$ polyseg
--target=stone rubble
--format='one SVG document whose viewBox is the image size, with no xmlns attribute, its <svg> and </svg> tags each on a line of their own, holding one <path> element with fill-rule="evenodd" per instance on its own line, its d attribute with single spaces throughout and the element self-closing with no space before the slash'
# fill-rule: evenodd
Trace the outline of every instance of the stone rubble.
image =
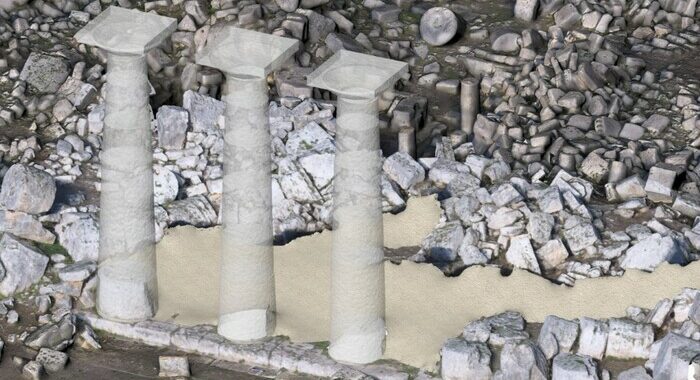
<svg viewBox="0 0 700 380">
<path fill-rule="evenodd" d="M 106 59 L 104 51 L 75 43 L 72 34 L 112 3 L 178 17 L 178 28 L 168 42 L 147 54 L 152 93 L 154 201 L 158 239 L 172 226 L 212 227 L 220 223 L 223 133 L 222 73 L 193 63 L 210 30 L 225 22 L 303 41 L 304 46 L 292 61 L 269 78 L 274 100 L 268 104 L 273 157 L 274 234 L 278 243 L 331 227 L 336 108 L 329 93 L 308 87 L 304 76 L 341 48 L 406 61 L 411 69 L 396 88 L 379 96 L 382 149 L 385 155 L 382 184 L 384 212 L 401 212 L 410 196 L 436 195 L 442 209 L 441 221 L 409 259 L 433 264 L 451 276 L 477 264 L 526 271 L 572 287 L 580 279 L 623 275 L 626 270 L 652 271 L 665 263 L 683 265 L 700 259 L 700 153 L 700 84 L 694 75 L 700 39 L 700 5 L 696 0 L 564 1 L 518 0 L 511 4 L 513 19 L 500 20 L 491 9 L 407 0 L 370 0 L 342 4 L 322 0 L 228 1 L 157 0 L 144 2 L 71 0 L 0 3 L 0 131 L 0 189 L 0 293 L 9 296 L 37 291 L 45 297 L 41 328 L 24 337 L 36 348 L 56 349 L 68 345 L 77 326 L 68 316 L 74 307 L 93 308 L 99 225 L 100 155 L 102 148 Z M 691 290 L 681 296 L 661 302 L 651 311 L 637 310 L 625 319 L 567 321 L 553 317 L 545 320 L 544 335 L 532 340 L 517 323 L 502 329 L 490 322 L 471 327 L 475 342 L 501 347 L 501 369 L 484 368 L 484 347 L 455 341 L 447 355 L 468 355 L 471 361 L 446 366 L 457 373 L 491 373 L 498 378 L 605 378 L 600 370 L 600 358 L 650 358 L 646 368 L 634 367 L 618 378 L 671 378 L 688 363 L 700 333 L 700 302 Z M 477 79 L 478 113 L 470 116 L 459 108 L 460 79 Z M 37 377 L 50 367 L 38 359 L 21 364 L 27 377 Z M 78 330 L 76 345 L 100 347 L 89 330 Z M 473 116 L 473 130 L 462 130 L 460 120 Z M 363 376 L 348 368 L 335 369 L 340 373 Z M 2 315 L 9 322 L 17 313 L 10 309 Z"/>
<path fill-rule="evenodd" d="M 554 379 L 558 380 L 579 379 L 595 380 L 615 378 L 622 379 L 687 379 L 690 366 L 700 354 L 700 325 L 690 318 L 689 310 L 700 307 L 700 290 L 685 288 L 680 294 L 670 299 L 661 299 L 654 309 L 630 307 L 626 316 L 622 318 L 596 319 L 584 317 L 571 321 L 551 315 L 545 318 L 543 324 L 528 324 L 518 312 L 510 311 L 470 322 L 459 337 L 448 339 L 442 348 L 440 366 L 442 379 L 469 379 L 473 378 L 502 379 Z M 515 338 L 504 343 L 493 336 L 503 336 L 505 331 L 511 331 L 507 335 Z M 536 336 L 530 336 L 526 331 L 535 331 Z M 487 358 L 491 358 L 490 365 L 484 364 Z M 643 367 L 637 364 L 640 360 L 645 361 Z M 615 368 L 613 373 L 608 369 L 608 365 Z M 658 324 L 647 323 L 654 319 Z M 641 315 L 642 321 L 637 321 Z"/>
</svg>

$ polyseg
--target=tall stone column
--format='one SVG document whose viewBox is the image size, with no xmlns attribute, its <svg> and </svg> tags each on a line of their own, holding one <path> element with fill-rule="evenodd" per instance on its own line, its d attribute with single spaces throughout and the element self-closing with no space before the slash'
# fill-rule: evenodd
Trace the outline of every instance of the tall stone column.
<svg viewBox="0 0 700 380">
<path fill-rule="evenodd" d="M 216 68 L 224 72 L 226 78 L 222 98 L 226 105 L 225 117 L 222 214 L 223 229 L 221 259 L 220 301 L 218 331 L 220 335 L 235 341 L 248 341 L 262 338 L 273 333 L 275 325 L 275 295 L 274 278 L 271 179 L 271 137 L 269 132 L 267 75 L 280 66 L 298 50 L 298 41 L 231 27 L 225 27 L 211 34 L 205 47 L 197 58 L 197 63 Z"/>
<path fill-rule="evenodd" d="M 111 6 L 75 35 L 78 42 L 102 48 L 108 52 L 107 75 L 105 101 L 105 122 L 101 160 L 100 231 L 97 299 L 97 311 L 105 318 L 121 321 L 137 321 L 152 317 L 157 309 L 157 287 L 155 245 L 151 135 L 149 104 L 149 88 L 145 53 L 162 42 L 175 28 L 177 20 Z"/>
<path fill-rule="evenodd" d="M 382 155 L 379 144 L 377 95 L 392 86 L 407 69 L 406 63 L 341 50 L 308 77 L 309 85 L 333 91 L 338 96 L 337 109 L 335 172 L 333 187 L 333 234 L 331 268 L 331 344 L 328 353 L 337 360 L 355 363 L 369 363 L 382 357 L 386 335 L 385 320 L 385 297 L 381 179 Z"/>
</svg>

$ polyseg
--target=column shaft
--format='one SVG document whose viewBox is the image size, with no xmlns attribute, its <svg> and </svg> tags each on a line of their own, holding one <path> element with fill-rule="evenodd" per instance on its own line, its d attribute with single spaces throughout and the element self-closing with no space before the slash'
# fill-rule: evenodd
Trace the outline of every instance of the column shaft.
<svg viewBox="0 0 700 380">
<path fill-rule="evenodd" d="M 219 334 L 232 340 L 244 341 L 262 338 L 272 333 L 275 325 L 275 301 L 272 236 L 271 171 L 271 140 L 267 113 L 268 105 L 268 87 L 264 78 L 227 75 L 223 98 L 226 103 L 224 148 L 222 213 L 223 231 L 222 242 Z"/>
<path fill-rule="evenodd" d="M 471 77 L 462 80 L 460 86 L 460 99 L 461 121 L 461 128 L 468 136 L 472 134 L 474 122 L 479 111 L 479 80 Z"/>
<path fill-rule="evenodd" d="M 404 127 L 399 130 L 398 135 L 398 151 L 409 154 L 412 157 L 416 158 L 416 129 L 413 127 Z"/>
<path fill-rule="evenodd" d="M 379 146 L 377 99 L 351 99 L 338 97 L 338 127 L 336 133 L 335 177 L 333 187 L 333 235 L 331 269 L 331 344 L 329 350 L 330 355 L 337 360 L 358 363 L 366 363 L 379 359 L 383 352 L 386 333 L 384 317 L 385 313 L 383 253 L 383 233 L 381 179 L 381 152 Z"/>
<path fill-rule="evenodd" d="M 153 193 L 152 154 L 149 103 L 149 89 L 145 56 L 119 55 L 109 53 L 108 58 L 108 67 L 105 98 L 106 112 L 102 151 L 100 155 L 101 165 L 100 228 L 99 263 L 97 297 L 97 309 L 100 315 L 110 319 L 122 321 L 136 321 L 153 317 L 157 308 L 157 290 Z"/>
</svg>

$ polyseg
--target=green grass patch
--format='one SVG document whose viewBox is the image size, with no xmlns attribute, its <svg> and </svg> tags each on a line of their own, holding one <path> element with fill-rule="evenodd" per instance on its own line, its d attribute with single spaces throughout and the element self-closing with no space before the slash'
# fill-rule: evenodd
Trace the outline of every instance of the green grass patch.
<svg viewBox="0 0 700 380">
<path fill-rule="evenodd" d="M 58 243 L 49 244 L 41 243 L 36 243 L 37 247 L 46 255 L 50 256 L 54 254 L 61 254 L 66 256 L 66 262 L 71 259 L 66 249 Z"/>
</svg>

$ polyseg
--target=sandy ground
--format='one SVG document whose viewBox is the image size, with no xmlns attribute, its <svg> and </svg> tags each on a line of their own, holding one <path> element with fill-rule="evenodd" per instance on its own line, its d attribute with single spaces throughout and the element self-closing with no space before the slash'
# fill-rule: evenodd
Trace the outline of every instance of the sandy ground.
<svg viewBox="0 0 700 380">
<path fill-rule="evenodd" d="M 445 339 L 459 335 L 464 325 L 472 320 L 507 310 L 518 310 L 531 322 L 541 322 L 549 313 L 570 319 L 585 316 L 600 318 L 624 315 L 625 308 L 631 305 L 651 307 L 660 299 L 678 294 L 683 287 L 700 287 L 700 261 L 685 267 L 663 265 L 652 274 L 630 270 L 622 278 L 604 278 L 581 280 L 572 288 L 556 285 L 529 272 L 516 270 L 505 279 L 496 267 L 470 267 L 458 277 L 448 278 L 432 265 L 404 262 L 399 265 L 386 263 L 386 302 L 388 335 L 385 358 L 397 360 L 413 366 L 434 369 L 439 358 L 439 350 Z M 168 231 L 158 247 L 158 268 L 160 299 L 159 320 L 174 320 L 182 325 L 216 324 L 218 297 L 218 270 L 219 228 L 199 229 L 192 227 L 179 227 Z M 278 318 L 276 333 L 289 336 L 292 340 L 308 342 L 327 341 L 329 336 L 330 262 L 331 231 L 298 239 L 285 246 L 275 247 L 275 268 Z M 433 197 L 410 199 L 407 210 L 397 215 L 385 215 L 385 245 L 390 248 L 418 245 L 438 221 L 440 209 Z"/>
</svg>

